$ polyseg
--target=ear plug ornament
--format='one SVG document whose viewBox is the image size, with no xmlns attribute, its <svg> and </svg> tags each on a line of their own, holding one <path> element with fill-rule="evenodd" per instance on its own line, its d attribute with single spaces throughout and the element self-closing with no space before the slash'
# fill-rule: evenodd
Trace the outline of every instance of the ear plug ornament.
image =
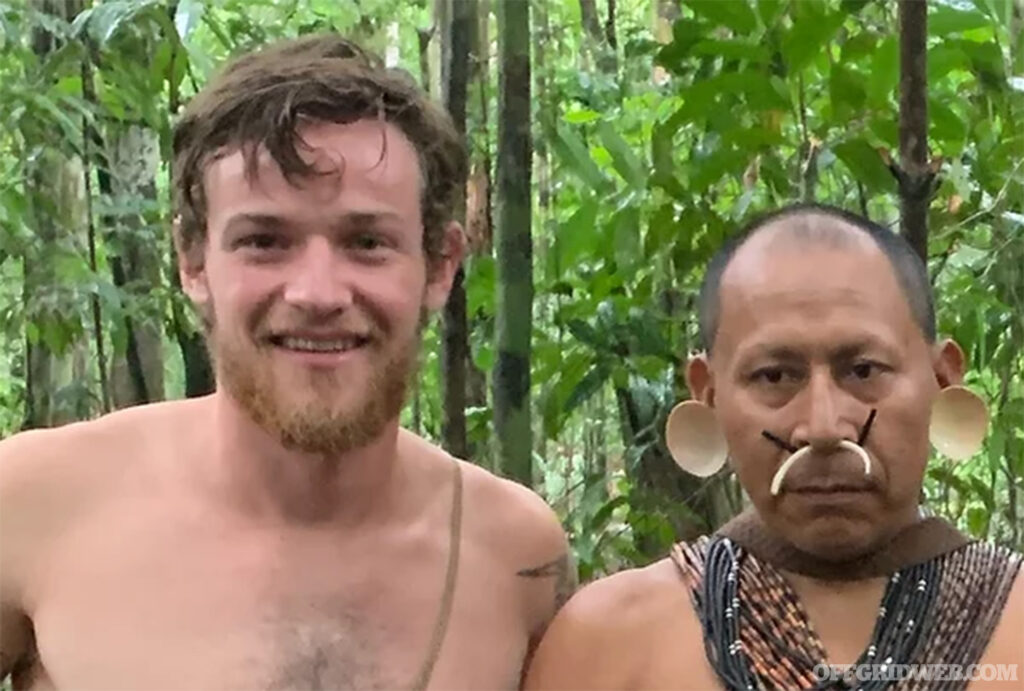
<svg viewBox="0 0 1024 691">
<path fill-rule="evenodd" d="M 933 406 L 929 430 L 929 436 L 932 444 L 940 453 L 954 460 L 965 460 L 976 454 L 981 448 L 988 427 L 988 412 L 985 403 L 977 394 L 962 386 L 952 386 L 941 390 Z"/>
<path fill-rule="evenodd" d="M 711 476 L 723 467 L 728 455 L 728 449 L 724 435 L 713 411 L 703 403 L 691 400 L 679 403 L 672 410 L 667 420 L 665 432 L 666 444 L 671 455 L 678 466 L 685 471 L 699 477 Z"/>
</svg>

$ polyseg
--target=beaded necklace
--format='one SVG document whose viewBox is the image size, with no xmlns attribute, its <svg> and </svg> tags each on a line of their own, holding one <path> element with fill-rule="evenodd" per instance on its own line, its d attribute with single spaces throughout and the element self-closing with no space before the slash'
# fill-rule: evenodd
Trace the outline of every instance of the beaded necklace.
<svg viewBox="0 0 1024 691">
<path fill-rule="evenodd" d="M 933 682 L 885 679 L 888 665 L 954 663 L 965 665 L 977 662 L 989 640 L 1021 562 L 1020 554 L 980 543 L 972 543 L 897 570 L 889 577 L 869 645 L 854 665 L 869 665 L 882 674 L 858 683 L 855 676 L 830 675 L 823 679 L 816 675 L 828 657 L 797 596 L 778 570 L 725 536 L 715 536 L 676 546 L 671 554 L 689 590 L 704 631 L 704 648 L 709 662 L 728 691 L 775 689 L 817 691 L 855 688 L 864 691 L 892 688 L 920 690 L 933 688 Z M 942 688 L 963 689 L 964 683 L 949 683 Z"/>
<path fill-rule="evenodd" d="M 740 632 L 740 624 L 758 626 L 763 639 L 770 642 L 779 657 L 799 662 L 804 668 L 812 668 L 823 661 L 823 655 L 795 647 L 777 624 L 779 620 L 741 617 L 738 591 L 743 550 L 726 538 L 715 538 L 707 549 L 704 585 L 699 609 L 705 634 L 705 648 L 709 661 L 730 689 L 759 689 Z M 894 573 L 887 584 L 870 644 L 856 664 L 903 664 L 913 660 L 921 639 L 920 633 L 936 597 L 938 580 L 937 565 L 933 560 Z M 888 684 L 884 681 L 869 681 L 857 687 L 863 691 L 882 689 Z M 844 682 L 838 681 L 839 686 L 826 679 L 813 689 L 845 688 Z M 799 604 L 791 601 L 777 603 L 781 608 L 790 609 Z"/>
</svg>

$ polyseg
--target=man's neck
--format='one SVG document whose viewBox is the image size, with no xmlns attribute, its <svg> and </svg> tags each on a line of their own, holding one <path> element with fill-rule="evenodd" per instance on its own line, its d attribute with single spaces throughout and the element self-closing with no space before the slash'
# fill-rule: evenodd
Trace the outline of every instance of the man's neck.
<svg viewBox="0 0 1024 691">
<path fill-rule="evenodd" d="M 387 508 L 396 495 L 398 420 L 390 422 L 378 437 L 365 446 L 329 457 L 287 449 L 272 435 L 255 423 L 239 404 L 225 392 L 219 390 L 211 398 L 209 461 L 213 488 L 225 504 L 238 513 L 269 522 L 291 524 L 334 523 L 352 525 L 361 524 L 388 513 Z"/>
</svg>

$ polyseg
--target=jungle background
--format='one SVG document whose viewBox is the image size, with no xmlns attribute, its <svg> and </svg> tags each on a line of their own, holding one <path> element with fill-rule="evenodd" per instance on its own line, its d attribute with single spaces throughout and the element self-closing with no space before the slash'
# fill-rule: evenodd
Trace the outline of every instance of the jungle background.
<svg viewBox="0 0 1024 691">
<path fill-rule="evenodd" d="M 1024 545 L 1024 125 L 1024 1 L 1007 0 L 859 0 L 108 0 L 33 0 L 0 5 L 0 439 L 19 430 L 92 418 L 115 408 L 208 393 L 214 385 L 197 323 L 178 284 L 170 236 L 170 128 L 181 108 L 225 58 L 279 37 L 334 30 L 361 42 L 422 82 L 464 129 L 473 162 L 462 211 L 473 249 L 452 300 L 425 335 L 421 375 L 403 415 L 404 424 L 470 460 L 535 488 L 565 521 L 583 581 L 663 556 L 671 542 L 711 530 L 741 509 L 742 493 L 728 471 L 704 481 L 679 472 L 665 450 L 662 430 L 671 405 L 687 396 L 681 365 L 697 346 L 696 291 L 705 263 L 728 235 L 759 211 L 799 199 L 837 204 L 905 233 L 928 259 L 942 333 L 956 338 L 969 356 L 969 385 L 990 403 L 991 424 L 983 452 L 957 466 L 936 456 L 926 472 L 925 503 L 973 535 L 1020 548 Z"/>
</svg>

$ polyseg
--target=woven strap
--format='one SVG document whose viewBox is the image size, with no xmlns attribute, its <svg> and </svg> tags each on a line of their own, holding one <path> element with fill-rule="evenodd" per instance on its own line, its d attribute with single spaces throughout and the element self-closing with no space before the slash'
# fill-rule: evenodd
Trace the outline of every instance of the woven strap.
<svg viewBox="0 0 1024 691">
<path fill-rule="evenodd" d="M 411 688 L 415 691 L 423 691 L 427 688 L 442 647 L 450 617 L 460 558 L 461 529 L 462 521 L 462 501 L 463 487 L 461 467 L 458 461 L 453 458 L 453 500 L 450 518 L 449 557 L 439 613 L 424 662 Z"/>
</svg>

